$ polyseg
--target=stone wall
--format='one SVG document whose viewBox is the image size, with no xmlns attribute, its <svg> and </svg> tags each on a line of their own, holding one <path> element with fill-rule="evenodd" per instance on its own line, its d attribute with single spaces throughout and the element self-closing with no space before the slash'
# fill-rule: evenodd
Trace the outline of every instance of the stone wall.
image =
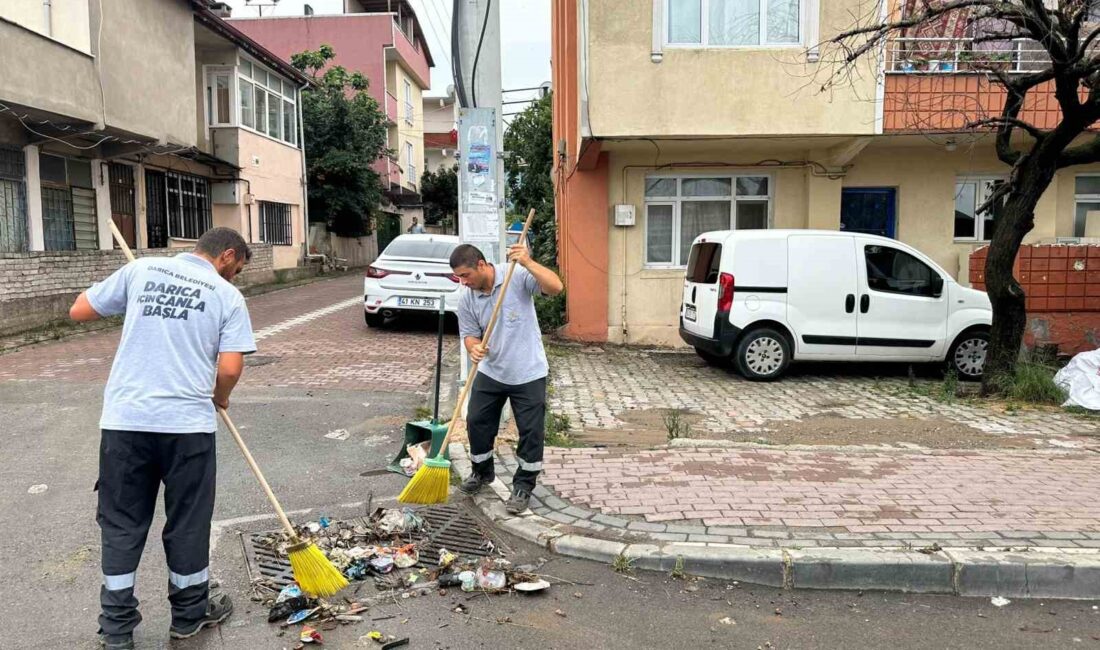
<svg viewBox="0 0 1100 650">
<path fill-rule="evenodd" d="M 55 252 L 0 253 L 0 336 L 15 334 L 42 327 L 55 320 L 67 317 L 68 309 L 80 292 L 119 269 L 126 261 L 122 251 L 67 251 Z M 272 247 L 267 244 L 252 244 L 253 258 L 243 274 L 234 281 L 238 288 L 275 281 Z M 182 251 L 175 249 L 147 249 L 135 251 L 136 256 L 170 256 Z"/>
<path fill-rule="evenodd" d="M 1021 247 L 1014 266 L 1014 275 L 1025 291 L 1028 322 L 1024 344 L 1030 347 L 1056 345 L 1059 353 L 1070 355 L 1100 347 L 1100 245 L 1026 245 Z M 970 256 L 970 280 L 975 289 L 985 290 L 984 270 L 989 247 L 982 247 Z"/>
</svg>

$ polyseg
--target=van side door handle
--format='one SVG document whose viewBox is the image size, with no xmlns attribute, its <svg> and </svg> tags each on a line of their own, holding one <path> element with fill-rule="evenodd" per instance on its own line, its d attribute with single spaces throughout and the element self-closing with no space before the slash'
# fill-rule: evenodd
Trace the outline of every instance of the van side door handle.
<svg viewBox="0 0 1100 650">
<path fill-rule="evenodd" d="M 845 301 L 845 312 L 850 314 L 854 312 L 855 306 L 855 294 L 847 294 Z"/>
<path fill-rule="evenodd" d="M 693 287 L 692 289 L 691 298 L 692 303 L 694 304 L 697 302 L 696 297 L 697 287 Z"/>
<path fill-rule="evenodd" d="M 869 309 L 869 294 L 865 294 L 861 296 L 860 305 L 860 313 L 866 314 Z"/>
</svg>

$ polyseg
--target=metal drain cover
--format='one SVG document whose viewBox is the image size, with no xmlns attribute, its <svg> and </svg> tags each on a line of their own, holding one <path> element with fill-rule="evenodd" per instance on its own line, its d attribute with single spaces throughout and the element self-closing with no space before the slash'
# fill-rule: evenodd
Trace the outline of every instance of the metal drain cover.
<svg viewBox="0 0 1100 650">
<path fill-rule="evenodd" d="M 464 508 L 455 504 L 443 504 L 415 510 L 425 520 L 425 530 L 409 539 L 419 545 L 421 559 L 417 567 L 436 567 L 440 549 L 444 548 L 461 556 L 488 557 L 493 547 L 480 525 Z M 252 578 L 266 578 L 279 587 L 286 586 L 294 582 L 293 572 L 288 559 L 281 556 L 263 544 L 263 540 L 279 531 L 267 531 L 242 535 L 245 557 Z"/>
</svg>

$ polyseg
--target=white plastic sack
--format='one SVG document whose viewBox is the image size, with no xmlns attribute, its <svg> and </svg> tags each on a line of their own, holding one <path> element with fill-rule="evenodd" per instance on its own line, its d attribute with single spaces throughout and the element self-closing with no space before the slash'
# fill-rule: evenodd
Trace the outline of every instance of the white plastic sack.
<svg viewBox="0 0 1100 650">
<path fill-rule="evenodd" d="M 1080 353 L 1074 356 L 1069 363 L 1055 375 L 1054 382 L 1068 394 L 1068 398 L 1062 406 L 1077 406 L 1093 410 L 1100 410 L 1100 349 Z"/>
</svg>

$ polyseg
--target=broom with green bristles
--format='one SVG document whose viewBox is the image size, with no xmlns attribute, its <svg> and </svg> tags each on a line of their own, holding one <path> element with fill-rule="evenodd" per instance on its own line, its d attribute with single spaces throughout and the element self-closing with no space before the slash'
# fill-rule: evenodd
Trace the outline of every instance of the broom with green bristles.
<svg viewBox="0 0 1100 650">
<path fill-rule="evenodd" d="M 220 407 L 216 407 L 218 413 L 232 434 L 247 463 L 262 487 L 291 541 L 287 551 L 295 579 L 303 592 L 318 597 L 330 597 L 348 585 L 347 579 L 313 543 L 300 538 L 291 524 L 227 412 Z M 115 239 L 129 261 L 133 262 L 135 257 L 114 222 L 111 219 L 108 223 Z"/>
<path fill-rule="evenodd" d="M 398 497 L 399 502 L 405 503 L 427 505 L 447 502 L 449 495 L 451 462 L 444 457 L 450 439 L 454 432 L 461 410 L 478 370 L 478 363 L 473 363 L 467 380 L 456 402 L 446 435 L 435 457 L 427 458 L 422 466 L 410 480 Z M 497 300 L 482 339 L 482 345 L 487 346 L 512 277 L 516 264 L 514 259 L 509 265 Z M 531 209 L 520 235 L 519 242 L 524 243 L 536 210 Z"/>
</svg>

